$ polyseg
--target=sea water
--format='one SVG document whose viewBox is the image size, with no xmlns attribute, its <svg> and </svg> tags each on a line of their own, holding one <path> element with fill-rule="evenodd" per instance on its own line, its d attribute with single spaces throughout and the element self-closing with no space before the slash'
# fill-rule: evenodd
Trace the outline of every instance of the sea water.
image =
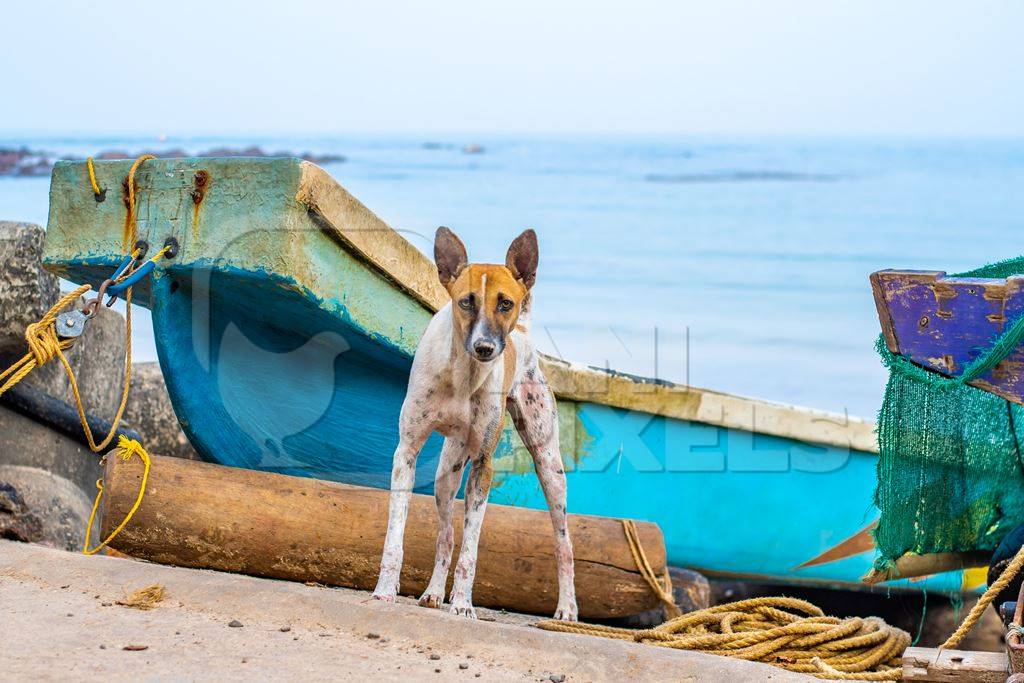
<svg viewBox="0 0 1024 683">
<path fill-rule="evenodd" d="M 83 156 L 111 148 L 130 152 L 182 148 L 193 154 L 214 147 L 260 145 L 264 150 L 344 154 L 347 160 L 325 167 L 343 186 L 428 255 L 437 225 L 448 225 L 466 242 L 471 260 L 502 263 L 508 243 L 527 226 L 538 230 L 541 254 L 533 317 L 535 342 L 547 353 L 583 363 L 738 394 L 872 418 L 880 401 L 885 376 L 872 347 L 880 329 L 867 276 L 882 267 L 958 271 L 1022 253 L 1024 228 L 1024 140 L 864 138 L 826 139 L 713 137 L 359 136 L 148 139 L 123 137 L 0 137 L 0 147 L 23 145 L 61 155 Z M 46 222 L 49 178 L 0 178 L 0 219 Z M 151 329 L 144 315 L 135 328 L 137 360 L 156 359 Z M 466 144 L 480 144 L 482 153 L 465 153 Z"/>
</svg>

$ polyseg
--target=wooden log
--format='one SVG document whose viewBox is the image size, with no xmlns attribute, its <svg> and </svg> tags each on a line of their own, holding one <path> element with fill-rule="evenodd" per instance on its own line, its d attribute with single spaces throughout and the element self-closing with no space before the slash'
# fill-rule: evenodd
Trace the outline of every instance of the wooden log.
<svg viewBox="0 0 1024 683">
<path fill-rule="evenodd" d="M 370 590 L 375 586 L 387 525 L 389 491 L 171 458 L 154 456 L 145 496 L 136 515 L 110 545 L 131 556 L 164 564 L 229 571 L 280 579 L 306 581 Z M 481 534 L 474 604 L 548 616 L 553 613 L 558 598 L 553 532 L 547 511 L 490 504 Z M 594 619 L 636 614 L 657 606 L 659 602 L 638 572 L 619 520 L 570 514 L 569 526 L 575 552 L 576 587 L 581 618 Z M 401 593 L 417 597 L 425 588 L 433 566 L 437 528 L 434 497 L 413 495 L 405 538 Z M 108 457 L 104 477 L 103 538 L 122 521 L 136 498 L 143 468 L 138 458 Z M 661 530 L 653 523 L 637 522 L 639 537 L 655 573 L 660 576 L 667 562 Z M 461 541 L 462 501 L 456 501 L 456 555 Z"/>
<path fill-rule="evenodd" d="M 909 647 L 905 652 L 902 659 L 903 665 L 903 681 L 942 681 L 952 683 L 1003 683 L 1009 674 L 1009 662 L 1006 653 L 996 652 L 964 651 L 930 648 Z"/>
</svg>

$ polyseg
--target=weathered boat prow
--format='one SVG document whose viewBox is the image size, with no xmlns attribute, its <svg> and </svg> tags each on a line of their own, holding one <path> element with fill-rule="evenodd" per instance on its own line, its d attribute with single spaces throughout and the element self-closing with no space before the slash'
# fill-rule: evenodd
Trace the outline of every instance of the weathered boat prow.
<svg viewBox="0 0 1024 683">
<path fill-rule="evenodd" d="M 884 339 L 890 352 L 901 355 L 919 365 L 950 377 L 957 377 L 1007 329 L 1012 322 L 1024 315 L 1024 276 L 993 278 L 947 276 L 944 271 L 884 270 L 872 274 L 871 281 Z M 968 383 L 1019 404 L 1024 404 L 1024 345 L 1014 350 L 996 366 Z"/>
<path fill-rule="evenodd" d="M 180 247 L 175 258 L 160 261 L 149 285 L 136 290 L 136 301 L 151 309 L 158 351 L 176 413 L 194 446 L 205 458 L 225 464 L 387 488 L 397 423 L 413 352 L 432 313 L 448 299 L 431 261 L 313 164 L 295 159 L 203 159 L 148 160 L 137 173 L 138 235 L 154 249 L 174 238 Z M 871 501 L 875 466 L 873 425 L 856 419 L 589 368 L 546 357 L 541 365 L 557 397 L 571 512 L 647 519 L 663 527 L 670 563 L 715 573 L 779 581 L 855 585 L 871 565 Z M 72 281 L 99 284 L 121 260 L 125 208 L 114 190 L 100 203 L 93 199 L 84 162 L 61 162 L 54 169 L 45 259 L 50 267 Z M 513 430 L 506 428 L 496 455 L 492 502 L 543 508 L 544 501 L 529 458 Z M 416 490 L 430 491 L 441 442 L 436 436 L 428 442 L 417 464 Z M 117 161 L 95 164 L 101 186 L 119 188 L 131 164 Z M 923 585 L 942 590 L 960 589 L 960 574 L 945 574 Z"/>
</svg>

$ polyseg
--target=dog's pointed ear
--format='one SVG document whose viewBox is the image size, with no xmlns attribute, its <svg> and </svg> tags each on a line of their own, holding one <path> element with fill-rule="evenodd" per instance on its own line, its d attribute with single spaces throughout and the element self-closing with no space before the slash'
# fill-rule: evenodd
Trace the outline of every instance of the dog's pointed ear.
<svg viewBox="0 0 1024 683">
<path fill-rule="evenodd" d="M 536 232 L 532 229 L 527 229 L 514 240 L 510 246 L 506 258 L 506 266 L 518 280 L 522 281 L 527 288 L 531 288 L 535 281 L 539 257 L 539 252 Z"/>
<path fill-rule="evenodd" d="M 434 246 L 434 256 L 440 282 L 446 286 L 455 280 L 466 266 L 468 262 L 467 252 L 463 243 L 453 232 L 446 227 L 442 226 L 436 230 Z"/>
</svg>

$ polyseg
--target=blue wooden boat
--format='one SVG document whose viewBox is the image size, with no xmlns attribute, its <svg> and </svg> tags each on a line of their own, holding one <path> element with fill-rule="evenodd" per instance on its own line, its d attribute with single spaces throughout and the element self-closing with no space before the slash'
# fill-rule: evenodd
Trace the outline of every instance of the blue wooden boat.
<svg viewBox="0 0 1024 683">
<path fill-rule="evenodd" d="M 180 246 L 174 259 L 161 259 L 151 279 L 135 289 L 135 301 L 150 309 L 161 363 L 174 408 L 187 435 L 202 456 L 217 463 L 387 488 L 396 427 L 414 349 L 432 313 L 447 300 L 431 261 L 313 164 L 290 158 L 178 158 L 147 161 L 138 172 L 138 234 L 154 251 L 171 238 Z M 856 587 L 873 562 L 870 528 L 878 513 L 871 504 L 876 460 L 873 425 L 861 420 L 626 375 L 545 357 L 542 366 L 557 396 L 571 512 L 651 520 L 663 528 L 670 562 L 716 575 L 793 583 Z M 44 262 L 69 281 L 99 284 L 121 262 L 126 210 L 119 192 L 131 163 L 112 160 L 95 164 L 100 185 L 110 189 L 104 201 L 94 200 L 84 162 L 59 162 L 53 172 Z M 506 428 L 496 458 L 492 502 L 533 507 L 545 507 L 530 459 L 513 430 Z M 898 586 L 957 592 L 974 576 L 956 570 Z M 427 443 L 417 466 L 417 490 L 430 491 L 441 443 L 436 436 Z"/>
</svg>

